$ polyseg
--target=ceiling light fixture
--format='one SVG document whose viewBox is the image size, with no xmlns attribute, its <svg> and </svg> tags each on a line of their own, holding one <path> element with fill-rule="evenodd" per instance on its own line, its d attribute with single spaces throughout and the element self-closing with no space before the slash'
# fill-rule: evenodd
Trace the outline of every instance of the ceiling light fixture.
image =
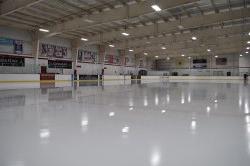
<svg viewBox="0 0 250 166">
<path fill-rule="evenodd" d="M 244 55 L 241 54 L 238 56 L 242 57 Z"/>
<path fill-rule="evenodd" d="M 191 59 L 191 57 L 188 57 L 188 59 Z"/>
<path fill-rule="evenodd" d="M 164 47 L 160 47 L 164 50 L 167 48 L 163 46 Z"/>
<path fill-rule="evenodd" d="M 250 49 L 250 47 L 245 48 L 248 50 Z"/>
<path fill-rule="evenodd" d="M 95 21 L 88 19 L 83 20 L 88 23 L 93 23 Z"/>
<path fill-rule="evenodd" d="M 145 52 L 144 55 L 148 55 L 149 54 Z"/>
<path fill-rule="evenodd" d="M 170 57 L 167 57 L 167 60 L 170 60 Z"/>
<path fill-rule="evenodd" d="M 160 56 L 155 56 L 155 58 L 158 58 Z"/>
<path fill-rule="evenodd" d="M 135 51 L 133 49 L 129 49 L 130 53 L 131 52 Z"/>
<path fill-rule="evenodd" d="M 193 40 L 197 40 L 197 37 L 193 36 L 192 39 Z"/>
<path fill-rule="evenodd" d="M 215 57 L 216 58 L 218 58 L 217 54 Z"/>
<path fill-rule="evenodd" d="M 41 28 L 40 27 L 39 31 L 44 32 L 49 32 L 49 30 Z"/>
<path fill-rule="evenodd" d="M 113 47 L 111 48 L 116 47 L 114 45 L 110 44 L 109 47 Z"/>
<path fill-rule="evenodd" d="M 129 36 L 131 34 L 124 32 L 122 33 L 121 34 L 125 36 Z"/>
<path fill-rule="evenodd" d="M 81 38 L 82 41 L 88 41 L 88 39 L 86 38 Z"/>
<path fill-rule="evenodd" d="M 247 41 L 247 44 L 250 44 L 250 41 Z"/>
<path fill-rule="evenodd" d="M 250 37 L 250 32 L 248 34 Z"/>
<path fill-rule="evenodd" d="M 250 52 L 247 51 L 244 53 L 248 54 Z"/>
<path fill-rule="evenodd" d="M 185 57 L 185 54 L 180 55 L 183 57 Z"/>
<path fill-rule="evenodd" d="M 154 10 L 158 12 L 162 10 L 159 6 L 155 4 L 155 5 L 150 6 L 154 9 Z"/>
<path fill-rule="evenodd" d="M 211 52 L 211 49 L 207 49 L 208 52 Z"/>
<path fill-rule="evenodd" d="M 185 26 L 181 25 L 176 26 L 180 29 L 184 29 L 184 27 Z"/>
</svg>

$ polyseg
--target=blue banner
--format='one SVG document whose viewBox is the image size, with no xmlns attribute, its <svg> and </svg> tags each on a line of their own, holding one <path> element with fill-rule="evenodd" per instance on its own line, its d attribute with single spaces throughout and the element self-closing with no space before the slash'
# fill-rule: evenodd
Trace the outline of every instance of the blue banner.
<svg viewBox="0 0 250 166">
<path fill-rule="evenodd" d="M 0 37 L 0 45 L 13 45 L 14 41 L 15 40 L 3 37 Z"/>
</svg>

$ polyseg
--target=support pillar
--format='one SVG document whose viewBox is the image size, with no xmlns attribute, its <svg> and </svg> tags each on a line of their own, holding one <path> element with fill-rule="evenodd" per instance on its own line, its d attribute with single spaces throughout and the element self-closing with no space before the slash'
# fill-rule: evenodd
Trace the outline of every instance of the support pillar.
<svg viewBox="0 0 250 166">
<path fill-rule="evenodd" d="M 121 49 L 120 51 L 119 49 L 119 52 L 121 59 L 122 70 L 122 74 L 125 75 L 126 59 L 126 51 Z"/>
<path fill-rule="evenodd" d="M 38 60 L 39 56 L 39 43 L 40 45 L 39 32 L 37 31 L 33 31 L 32 34 L 32 55 L 34 58 L 34 71 L 35 73 L 39 73 L 39 69 L 40 71 L 39 66 Z"/>
<path fill-rule="evenodd" d="M 80 47 L 80 40 L 76 39 L 74 40 L 72 40 L 71 43 L 71 52 L 72 58 L 71 56 L 72 60 L 72 71 L 73 69 L 72 78 L 74 80 L 79 80 L 79 76 L 77 72 L 78 55 L 78 51 Z M 78 86 L 77 84 L 76 86 Z M 78 82 L 77 83 L 78 85 Z"/>
<path fill-rule="evenodd" d="M 99 51 L 98 62 L 100 67 L 99 68 L 99 72 L 97 72 L 101 75 L 105 74 L 104 73 L 103 70 L 104 72 L 104 67 L 105 53 L 105 45 L 98 45 L 98 53 Z"/>
<path fill-rule="evenodd" d="M 136 75 L 138 75 L 138 73 L 139 71 L 138 72 L 139 67 L 140 63 L 139 65 L 140 61 L 140 55 L 136 54 L 135 55 L 135 63 Z"/>
</svg>

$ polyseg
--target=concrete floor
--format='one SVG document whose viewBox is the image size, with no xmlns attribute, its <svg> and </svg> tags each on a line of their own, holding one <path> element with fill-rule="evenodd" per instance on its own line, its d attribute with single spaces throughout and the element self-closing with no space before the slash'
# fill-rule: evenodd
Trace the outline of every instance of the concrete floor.
<svg viewBox="0 0 250 166">
<path fill-rule="evenodd" d="M 239 82 L 210 83 L 202 82 L 154 82 L 156 83 L 116 85 L 95 86 L 91 85 L 78 87 L 67 87 L 49 88 L 49 86 L 42 86 L 43 88 L 30 89 L 0 90 L 0 166 L 183 166 L 250 166 L 250 160 L 250 85 Z"/>
</svg>

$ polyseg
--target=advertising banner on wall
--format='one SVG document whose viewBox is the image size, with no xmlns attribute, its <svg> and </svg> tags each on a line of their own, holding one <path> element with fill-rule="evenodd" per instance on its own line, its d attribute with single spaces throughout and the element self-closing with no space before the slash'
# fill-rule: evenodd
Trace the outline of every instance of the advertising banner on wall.
<svg viewBox="0 0 250 166">
<path fill-rule="evenodd" d="M 216 65 L 227 65 L 227 58 L 216 58 Z"/>
<path fill-rule="evenodd" d="M 14 40 L 14 53 L 17 54 L 22 54 L 23 52 L 23 41 L 19 40 Z"/>
<path fill-rule="evenodd" d="M 2 37 L 0 37 L 0 45 L 13 45 L 14 41 L 13 39 Z"/>
<path fill-rule="evenodd" d="M 119 55 L 115 55 L 107 54 L 105 56 L 105 63 L 107 64 L 111 64 L 120 65 L 121 63 L 121 57 Z"/>
<path fill-rule="evenodd" d="M 93 63 L 97 62 L 97 54 L 98 56 L 97 52 L 92 51 L 80 50 L 78 52 L 78 61 L 83 62 L 88 62 Z"/>
<path fill-rule="evenodd" d="M 127 66 L 131 66 L 135 65 L 135 57 L 132 55 L 128 56 L 126 56 L 125 59 L 125 65 Z"/>
<path fill-rule="evenodd" d="M 48 44 L 41 44 L 40 56 L 42 57 L 55 58 L 63 58 L 67 59 L 69 58 L 68 55 L 68 48 L 66 47 L 59 46 Z"/>
<path fill-rule="evenodd" d="M 24 67 L 25 65 L 25 59 L 21 57 L 5 56 L 0 56 L 0 66 L 11 66 L 20 67 Z"/>
<path fill-rule="evenodd" d="M 72 69 L 72 62 L 71 61 L 67 61 L 53 60 L 48 60 L 48 67 L 51 68 L 66 69 Z"/>
<path fill-rule="evenodd" d="M 142 68 L 144 67 L 144 63 L 143 59 L 140 59 L 139 62 L 139 67 Z"/>
<path fill-rule="evenodd" d="M 203 69 L 207 68 L 207 59 L 194 59 L 193 62 L 193 68 L 199 69 Z"/>
<path fill-rule="evenodd" d="M 16 54 L 22 54 L 23 52 L 23 42 L 22 40 L 18 40 L 2 37 L 0 37 L 0 43 L 1 49 L 5 50 L 3 52 L 11 53 Z"/>
</svg>

